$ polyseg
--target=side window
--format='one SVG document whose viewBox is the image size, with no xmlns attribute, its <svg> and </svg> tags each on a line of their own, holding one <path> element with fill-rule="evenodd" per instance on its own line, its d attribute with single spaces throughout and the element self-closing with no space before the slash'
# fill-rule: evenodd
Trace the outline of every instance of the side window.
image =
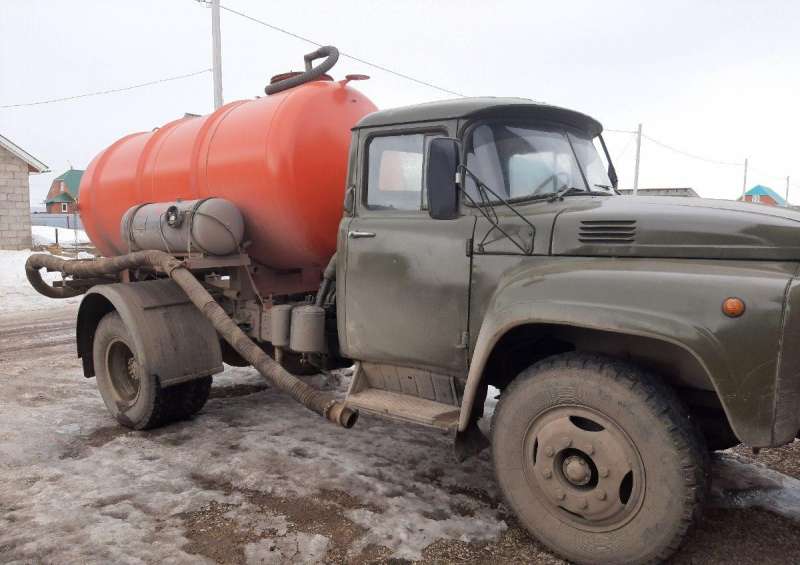
<svg viewBox="0 0 800 565">
<path fill-rule="evenodd" d="M 369 142 L 368 150 L 367 206 L 372 209 L 417 211 L 422 209 L 422 198 L 424 150 L 427 136 L 421 133 L 390 136 L 375 137 Z"/>
</svg>

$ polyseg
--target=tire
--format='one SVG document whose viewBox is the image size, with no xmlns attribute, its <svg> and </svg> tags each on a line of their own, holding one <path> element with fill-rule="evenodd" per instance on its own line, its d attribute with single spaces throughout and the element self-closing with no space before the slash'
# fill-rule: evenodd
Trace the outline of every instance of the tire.
<svg viewBox="0 0 800 565">
<path fill-rule="evenodd" d="M 117 312 L 110 312 L 102 318 L 96 330 L 93 345 L 93 359 L 98 389 L 110 414 L 122 425 L 137 430 L 153 429 L 192 416 L 202 408 L 208 398 L 211 384 L 211 376 L 165 388 L 161 386 L 157 376 L 144 374 L 137 360 L 141 358 L 130 332 Z"/>
<path fill-rule="evenodd" d="M 202 409 L 206 403 L 209 397 L 213 380 L 211 376 L 207 376 L 184 383 L 178 384 L 162 390 L 167 396 L 168 412 L 170 416 L 170 421 L 177 421 L 189 419 Z"/>
<path fill-rule="evenodd" d="M 602 357 L 570 353 L 545 359 L 520 374 L 503 393 L 492 422 L 492 455 L 496 476 L 505 500 L 527 530 L 555 552 L 575 563 L 654 563 L 668 558 L 678 547 L 702 511 L 708 484 L 709 458 L 703 440 L 674 392 L 657 378 L 629 364 Z"/>
</svg>

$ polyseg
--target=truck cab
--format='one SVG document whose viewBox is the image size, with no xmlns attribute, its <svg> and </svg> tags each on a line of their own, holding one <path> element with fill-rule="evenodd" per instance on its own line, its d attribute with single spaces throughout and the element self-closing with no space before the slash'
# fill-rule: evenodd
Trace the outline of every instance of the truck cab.
<svg viewBox="0 0 800 565">
<path fill-rule="evenodd" d="M 664 557 L 685 531 L 678 518 L 697 511 L 708 480 L 707 452 L 743 442 L 758 448 L 791 442 L 800 428 L 800 382 L 797 356 L 787 344 L 799 321 L 790 308 L 797 296 L 799 214 L 790 210 L 695 198 L 619 196 L 615 175 L 597 120 L 577 112 L 520 99 L 476 98 L 432 103 L 370 114 L 354 127 L 344 215 L 338 234 L 336 313 L 341 354 L 357 363 L 347 402 L 362 411 L 452 431 L 463 455 L 484 447 L 476 426 L 491 386 L 500 391 L 493 422 L 492 449 L 499 482 L 510 506 L 531 531 L 566 557 L 583 562 L 625 562 Z M 609 531 L 622 531 L 616 553 L 596 553 Z M 646 492 L 659 511 L 640 513 Z M 662 535 L 637 543 L 643 533 L 661 527 Z"/>
</svg>

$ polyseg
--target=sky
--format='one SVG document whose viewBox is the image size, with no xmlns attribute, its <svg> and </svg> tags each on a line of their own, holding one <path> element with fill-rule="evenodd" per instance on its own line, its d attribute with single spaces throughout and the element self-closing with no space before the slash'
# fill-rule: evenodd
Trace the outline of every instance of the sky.
<svg viewBox="0 0 800 565">
<path fill-rule="evenodd" d="M 790 201 L 800 204 L 800 72 L 800 2 L 788 0 L 736 1 L 526 1 L 414 0 L 328 1 L 222 0 L 223 5 L 355 56 L 465 95 L 517 96 L 575 109 L 596 117 L 608 129 L 631 131 L 644 124 L 639 187 L 693 187 L 702 197 L 735 199 L 742 193 L 744 158 L 749 158 L 748 187 L 762 183 L 785 195 L 787 174 L 791 179 Z M 211 67 L 211 10 L 195 0 L 0 0 L 0 107 L 117 88 L 200 71 Z M 71 166 L 84 169 L 95 155 L 118 138 L 135 131 L 146 131 L 189 113 L 207 114 L 214 106 L 210 71 L 193 77 L 117 93 L 19 108 L 0 108 L 0 133 L 49 165 L 53 173 L 31 176 L 31 204 L 40 206 L 53 178 Z M 224 101 L 260 96 L 271 75 L 302 68 L 302 56 L 316 47 L 224 10 L 221 17 Z M 366 73 L 372 78 L 356 85 L 382 109 L 454 96 L 342 57 L 331 73 L 337 79 L 349 73 Z M 605 134 L 624 189 L 634 185 L 635 136 L 609 131 Z M 664 148 L 648 138 L 697 157 L 734 164 L 715 164 Z"/>
</svg>

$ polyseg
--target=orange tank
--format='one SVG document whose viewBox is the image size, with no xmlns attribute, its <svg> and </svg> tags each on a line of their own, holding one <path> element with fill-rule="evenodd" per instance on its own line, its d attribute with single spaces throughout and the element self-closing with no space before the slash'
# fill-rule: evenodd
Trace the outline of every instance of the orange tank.
<svg viewBox="0 0 800 565">
<path fill-rule="evenodd" d="M 335 82 L 325 75 L 320 79 L 261 98 L 229 103 L 208 116 L 179 119 L 151 132 L 134 133 L 117 141 L 94 158 L 82 178 L 78 208 L 87 234 L 103 256 L 112 256 L 129 252 L 120 236 L 120 223 L 125 211 L 136 204 L 218 196 L 233 202 L 244 215 L 246 238 L 253 242 L 246 251 L 257 263 L 277 269 L 321 269 L 335 250 L 337 227 L 342 215 L 351 129 L 360 118 L 377 109 L 367 97 L 347 85 L 347 81 Z"/>
</svg>

